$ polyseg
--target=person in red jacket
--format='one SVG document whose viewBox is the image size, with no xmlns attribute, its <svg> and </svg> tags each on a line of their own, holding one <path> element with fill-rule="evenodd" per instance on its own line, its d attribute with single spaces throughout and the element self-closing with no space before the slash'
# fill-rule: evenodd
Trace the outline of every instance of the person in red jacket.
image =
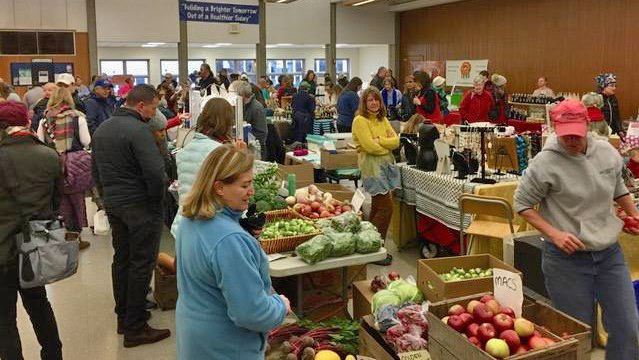
<svg viewBox="0 0 639 360">
<path fill-rule="evenodd" d="M 419 92 L 413 100 L 417 113 L 421 115 L 426 119 L 430 120 L 434 123 L 441 123 L 443 118 L 440 109 L 440 98 L 432 87 L 432 81 L 429 75 L 423 71 L 418 71 L 414 73 L 414 78 L 419 90 Z"/>
<path fill-rule="evenodd" d="M 475 122 L 480 122 L 489 121 L 489 113 L 494 103 L 492 97 L 488 92 L 484 90 L 484 80 L 480 75 L 474 79 L 474 87 L 472 91 L 468 91 L 464 96 L 459 108 L 460 113 L 462 120 L 470 123 Z"/>
</svg>

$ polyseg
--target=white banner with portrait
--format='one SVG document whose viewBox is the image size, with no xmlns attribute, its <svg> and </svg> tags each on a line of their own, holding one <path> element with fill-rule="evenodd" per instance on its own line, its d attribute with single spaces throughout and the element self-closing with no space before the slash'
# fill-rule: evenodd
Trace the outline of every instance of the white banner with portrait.
<svg viewBox="0 0 639 360">
<path fill-rule="evenodd" d="M 488 60 L 446 60 L 446 83 L 448 86 L 452 86 L 473 87 L 473 79 L 482 71 L 487 70 L 488 66 Z"/>
</svg>

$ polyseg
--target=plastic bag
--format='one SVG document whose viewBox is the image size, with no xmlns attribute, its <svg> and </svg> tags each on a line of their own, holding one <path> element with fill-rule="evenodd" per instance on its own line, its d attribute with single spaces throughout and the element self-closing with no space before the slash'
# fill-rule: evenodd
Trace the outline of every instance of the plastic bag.
<svg viewBox="0 0 639 360">
<path fill-rule="evenodd" d="M 332 240 L 332 249 L 330 255 L 332 257 L 338 257 L 350 255 L 354 253 L 356 248 L 356 244 L 354 240 L 353 234 L 346 232 L 339 233 L 335 232 L 326 235 Z"/>
<path fill-rule="evenodd" d="M 360 223 L 361 221 L 357 215 L 353 211 L 348 211 L 348 212 L 332 218 L 332 227 L 340 232 L 349 232 L 354 234 L 360 231 Z"/>
<path fill-rule="evenodd" d="M 94 227 L 94 235 L 108 235 L 111 229 L 106 212 L 104 210 L 100 210 L 95 213 L 93 221 Z"/>
<path fill-rule="evenodd" d="M 424 331 L 428 331 L 428 322 L 422 305 L 415 304 L 403 307 L 396 313 L 400 322 L 406 326 L 415 325 L 422 329 Z"/>
<path fill-rule="evenodd" d="M 405 333 L 401 337 L 392 339 L 396 350 L 399 353 L 423 350 L 428 348 L 428 341 L 421 337 L 414 335 L 410 333 Z"/>
<path fill-rule="evenodd" d="M 331 228 L 332 224 L 332 221 L 329 219 L 318 219 L 315 224 L 318 228 L 322 229 Z"/>
<path fill-rule="evenodd" d="M 377 229 L 375 225 L 368 221 L 362 221 L 360 224 L 360 231 L 370 230 L 374 230 L 377 231 Z"/>
<path fill-rule="evenodd" d="M 356 252 L 362 254 L 377 252 L 382 245 L 383 241 L 380 234 L 377 230 L 365 230 L 360 232 L 356 236 Z"/>
<path fill-rule="evenodd" d="M 391 304 L 386 304 L 381 306 L 380 306 L 378 310 L 374 313 L 375 315 L 376 322 L 381 332 L 387 332 L 391 328 L 398 324 L 397 315 L 398 306 Z"/>
<path fill-rule="evenodd" d="M 325 235 L 318 235 L 311 239 L 297 246 L 296 252 L 303 260 L 312 265 L 329 257 L 332 250 L 332 240 Z"/>
</svg>

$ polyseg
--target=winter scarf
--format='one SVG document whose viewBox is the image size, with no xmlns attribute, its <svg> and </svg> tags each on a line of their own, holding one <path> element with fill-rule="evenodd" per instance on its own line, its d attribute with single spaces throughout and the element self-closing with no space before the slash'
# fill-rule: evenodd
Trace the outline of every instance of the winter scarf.
<svg viewBox="0 0 639 360">
<path fill-rule="evenodd" d="M 64 153 L 72 149 L 74 138 L 79 134 L 75 134 L 74 119 L 84 115 L 66 105 L 64 105 L 59 107 L 48 109 L 45 115 L 46 119 L 44 123 L 45 137 L 45 142 L 56 150 L 60 154 Z"/>
</svg>

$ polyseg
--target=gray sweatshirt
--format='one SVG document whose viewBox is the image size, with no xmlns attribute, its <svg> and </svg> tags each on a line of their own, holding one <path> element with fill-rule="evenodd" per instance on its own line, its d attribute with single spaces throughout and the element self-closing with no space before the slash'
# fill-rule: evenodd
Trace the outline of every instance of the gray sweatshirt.
<svg viewBox="0 0 639 360">
<path fill-rule="evenodd" d="M 597 251 L 605 249 L 615 243 L 624 223 L 615 215 L 612 201 L 629 193 L 622 179 L 622 160 L 616 149 L 606 141 L 597 139 L 589 134 L 586 154 L 572 155 L 565 150 L 554 134 L 549 137 L 543 149 L 531 162 L 521 179 L 514 196 L 514 207 L 517 214 L 538 204 L 540 215 L 557 229 L 575 234 L 584 244 L 588 251 Z"/>
</svg>

